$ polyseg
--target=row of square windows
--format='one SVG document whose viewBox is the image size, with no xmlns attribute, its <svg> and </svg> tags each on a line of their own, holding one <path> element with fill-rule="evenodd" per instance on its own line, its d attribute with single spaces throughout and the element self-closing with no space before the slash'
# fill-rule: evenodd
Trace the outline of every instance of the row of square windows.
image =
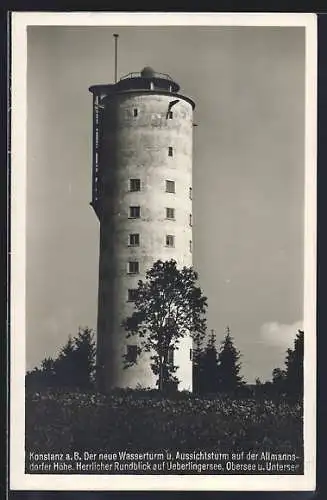
<svg viewBox="0 0 327 500">
<path fill-rule="evenodd" d="M 129 234 L 129 246 L 136 247 L 140 246 L 140 234 L 138 233 L 131 233 L 133 234 Z M 166 237 L 165 245 L 168 247 L 175 247 L 175 236 L 173 235 L 168 234 Z M 192 240 L 189 240 L 189 246 L 191 252 L 192 250 Z"/>
<path fill-rule="evenodd" d="M 137 178 L 132 178 L 134 179 L 129 179 L 129 192 L 140 192 L 141 190 L 141 179 Z M 176 194 L 176 188 L 175 181 L 170 180 L 166 180 L 165 183 L 165 189 L 166 193 Z M 192 189 L 190 186 L 189 191 L 189 197 L 192 201 Z M 97 173 L 94 179 L 96 185 L 99 179 L 97 175 Z"/>
<path fill-rule="evenodd" d="M 129 209 L 129 218 L 135 219 L 136 218 L 140 218 L 141 214 L 141 207 L 139 206 L 130 206 Z M 166 207 L 166 219 L 171 220 L 175 220 L 175 209 L 170 207 Z M 192 214 L 189 214 L 189 224 L 192 228 Z"/>
<path fill-rule="evenodd" d="M 141 179 L 137 178 L 132 178 L 134 179 L 129 179 L 129 191 L 132 192 L 137 192 L 141 191 Z M 176 190 L 175 181 L 170 180 L 166 180 L 165 183 L 166 189 L 165 189 L 167 193 L 176 193 Z M 189 191 L 189 198 L 192 199 L 192 189 L 190 186 Z"/>
<path fill-rule="evenodd" d="M 127 361 L 135 363 L 137 359 L 138 353 L 137 345 L 131 344 L 126 346 L 126 357 Z M 174 349 L 175 348 L 171 347 L 168 349 L 167 358 L 167 363 L 171 365 L 174 365 Z M 193 351 L 191 348 L 189 351 L 189 358 L 191 362 L 193 359 Z"/>
</svg>

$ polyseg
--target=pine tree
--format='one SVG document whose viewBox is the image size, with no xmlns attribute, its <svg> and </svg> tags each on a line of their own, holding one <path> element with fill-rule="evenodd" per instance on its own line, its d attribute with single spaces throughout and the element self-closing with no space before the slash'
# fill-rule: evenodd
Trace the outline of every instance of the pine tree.
<svg viewBox="0 0 327 500">
<path fill-rule="evenodd" d="M 82 329 L 80 327 L 78 334 L 74 339 L 75 355 L 74 359 L 76 367 L 76 379 L 77 385 L 87 390 L 93 386 L 95 375 L 95 357 L 96 353 L 95 340 L 95 334 L 93 330 L 87 327 Z"/>
<path fill-rule="evenodd" d="M 272 373 L 272 386 L 274 393 L 288 395 L 286 396 L 298 399 L 303 397 L 303 369 L 304 347 L 304 333 L 302 330 L 298 330 L 297 334 L 294 340 L 294 349 L 289 348 L 286 352 L 285 369 L 275 368 Z"/>
<path fill-rule="evenodd" d="M 244 385 L 243 377 L 240 374 L 241 366 L 240 359 L 241 355 L 234 345 L 233 339 L 230 333 L 229 327 L 227 327 L 225 337 L 218 356 L 218 372 L 219 390 L 220 392 L 229 393 L 234 391 Z"/>
<path fill-rule="evenodd" d="M 56 384 L 55 383 L 55 361 L 50 357 L 48 357 L 43 360 L 41 364 L 42 382 L 45 387 L 51 387 Z"/>
<path fill-rule="evenodd" d="M 273 388 L 275 393 L 280 394 L 284 393 L 286 389 L 285 382 L 286 384 L 286 371 L 279 368 L 275 368 L 272 373 L 272 380 Z"/>
<path fill-rule="evenodd" d="M 303 370 L 304 348 L 304 331 L 299 330 L 294 341 L 294 349 L 288 349 L 287 352 L 285 364 L 286 365 L 285 378 L 286 389 L 289 396 L 297 398 L 303 397 Z"/>
<path fill-rule="evenodd" d="M 61 349 L 56 359 L 48 358 L 44 359 L 41 364 L 41 368 L 36 368 L 26 374 L 26 389 L 39 390 L 54 387 L 58 389 L 74 389 L 87 390 L 93 387 L 95 366 L 95 343 L 93 330 L 87 328 L 80 328 L 77 335 L 73 338 L 69 336 L 68 341 Z"/>
<path fill-rule="evenodd" d="M 203 350 L 199 358 L 199 392 L 203 394 L 204 393 L 216 393 L 218 390 L 218 355 L 216 345 L 216 335 L 213 329 L 208 339 L 206 347 Z"/>
<path fill-rule="evenodd" d="M 68 340 L 64 346 L 61 349 L 57 358 L 54 363 L 55 376 L 56 380 L 56 384 L 58 388 L 72 388 L 76 386 L 76 375 L 75 348 L 73 340 L 71 336 L 69 336 Z"/>
<path fill-rule="evenodd" d="M 40 368 L 36 367 L 32 371 L 27 371 L 25 379 L 25 385 L 27 390 L 36 391 L 56 386 L 55 361 L 50 357 L 43 359 Z"/>
<path fill-rule="evenodd" d="M 70 337 L 65 345 L 61 350 L 59 355 L 55 363 L 55 369 L 57 381 L 59 387 L 86 389 L 92 388 L 95 365 L 95 349 L 94 332 L 90 329 L 86 327 L 85 329 L 79 328 L 78 335 L 73 338 Z"/>
</svg>

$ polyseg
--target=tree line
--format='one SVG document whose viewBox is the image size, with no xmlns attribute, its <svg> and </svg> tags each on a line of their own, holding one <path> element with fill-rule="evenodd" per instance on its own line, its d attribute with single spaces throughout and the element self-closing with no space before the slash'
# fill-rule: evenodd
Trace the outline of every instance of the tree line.
<svg viewBox="0 0 327 500">
<path fill-rule="evenodd" d="M 43 360 L 40 367 L 36 367 L 32 370 L 27 372 L 25 380 L 27 390 L 57 389 L 74 390 L 93 390 L 95 387 L 95 367 L 96 353 L 95 332 L 86 326 L 85 328 L 79 328 L 77 335 L 73 337 L 69 336 L 67 343 L 61 348 L 58 355 L 55 359 L 48 357 Z"/>
<path fill-rule="evenodd" d="M 304 386 L 304 371 L 303 367 L 304 357 L 304 330 L 298 330 L 293 343 L 293 348 L 288 348 L 286 352 L 285 361 L 285 366 L 283 369 L 279 368 L 275 368 L 272 373 L 272 381 L 262 383 L 258 377 L 256 380 L 256 389 L 259 394 L 274 393 L 285 395 L 293 398 L 302 399 Z"/>
<path fill-rule="evenodd" d="M 250 395 L 254 393 L 258 396 L 284 396 L 298 398 L 303 397 L 303 356 L 304 332 L 299 330 L 294 341 L 294 347 L 286 350 L 285 361 L 285 368 L 275 368 L 272 373 L 272 381 L 261 382 L 257 377 L 255 385 L 251 390 L 241 374 L 241 352 L 235 347 L 234 340 L 227 326 L 224 339 L 217 349 L 216 333 L 212 330 L 205 346 L 196 346 L 193 351 L 193 392 L 199 395 L 231 394 Z M 67 342 L 60 350 L 57 358 L 46 357 L 41 363 L 41 365 L 26 373 L 26 388 L 31 390 L 55 389 L 88 391 L 96 389 L 96 354 L 95 332 L 88 327 L 79 329 L 77 336 L 68 338 Z"/>
<path fill-rule="evenodd" d="M 284 368 L 275 368 L 272 372 L 272 380 L 264 382 L 257 378 L 254 386 L 247 385 L 241 373 L 241 352 L 236 348 L 229 329 L 227 326 L 225 337 L 219 348 L 217 348 L 216 335 L 213 329 L 204 348 L 198 348 L 195 352 L 193 368 L 193 390 L 199 394 L 213 394 L 217 393 L 226 394 L 254 395 L 264 397 L 282 396 L 289 398 L 301 399 L 303 395 L 303 369 L 304 347 L 304 330 L 298 330 L 293 343 L 293 348 L 288 348 L 285 354 Z"/>
<path fill-rule="evenodd" d="M 228 327 L 219 350 L 214 330 L 205 342 L 207 332 L 206 319 L 207 300 L 198 284 L 198 275 L 191 266 L 179 269 L 175 260 L 165 261 L 158 260 L 147 273 L 144 281 L 139 281 L 134 300 L 134 310 L 130 316 L 123 319 L 122 325 L 125 329 L 127 338 L 135 338 L 137 347 L 136 357 L 130 358 L 126 353 L 122 361 L 126 369 L 137 363 L 142 352 L 151 352 L 151 368 L 157 379 L 158 390 L 164 392 L 178 387 L 179 380 L 176 375 L 177 367 L 168 355 L 178 348 L 182 338 L 189 334 L 193 341 L 193 391 L 199 394 L 234 393 L 244 391 L 246 385 L 241 372 L 241 354 L 234 344 L 234 340 Z M 81 390 L 95 389 L 96 372 L 95 351 L 95 333 L 89 328 L 80 328 L 76 337 L 70 338 L 60 351 L 57 359 L 47 358 L 42 361 L 41 367 L 26 373 L 26 388 L 38 387 L 77 388 Z M 262 383 L 258 378 L 255 387 L 255 393 L 260 395 L 276 393 L 300 397 L 303 393 L 303 332 L 299 331 L 294 342 L 294 348 L 287 350 L 284 370 L 277 368 L 273 371 L 271 382 Z"/>
</svg>

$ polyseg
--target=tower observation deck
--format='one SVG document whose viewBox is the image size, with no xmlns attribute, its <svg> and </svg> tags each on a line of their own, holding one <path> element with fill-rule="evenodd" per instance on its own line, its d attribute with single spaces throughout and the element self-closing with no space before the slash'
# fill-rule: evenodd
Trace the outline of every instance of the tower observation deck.
<svg viewBox="0 0 327 500">
<path fill-rule="evenodd" d="M 149 355 L 140 354 L 134 367 L 123 369 L 123 355 L 135 358 L 137 339 L 127 339 L 121 323 L 134 310 L 133 297 L 139 281 L 158 259 L 165 260 L 175 259 L 179 267 L 192 265 L 192 146 L 194 101 L 179 93 L 180 87 L 169 75 L 157 72 L 146 66 L 141 72 L 128 74 L 114 84 L 93 85 L 89 89 L 93 96 L 93 135 L 92 206 L 100 222 L 100 242 L 97 341 L 97 357 L 98 379 L 101 389 L 108 390 L 114 387 L 155 387 L 156 379 L 151 371 Z M 174 353 L 174 364 L 179 367 L 176 374 L 180 382 L 179 389 L 192 389 L 191 338 L 184 338 Z"/>
</svg>

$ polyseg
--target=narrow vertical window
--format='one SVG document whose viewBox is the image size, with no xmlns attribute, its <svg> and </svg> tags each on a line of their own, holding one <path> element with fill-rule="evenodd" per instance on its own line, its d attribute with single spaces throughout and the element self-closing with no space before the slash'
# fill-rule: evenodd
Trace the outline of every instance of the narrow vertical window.
<svg viewBox="0 0 327 500">
<path fill-rule="evenodd" d="M 131 206 L 129 210 L 129 217 L 132 218 L 139 218 L 140 216 L 140 207 L 138 206 Z"/>
<path fill-rule="evenodd" d="M 192 254 L 192 240 L 190 240 L 189 243 L 189 250 Z"/>
<path fill-rule="evenodd" d="M 190 349 L 189 353 L 190 361 L 193 361 L 193 349 Z"/>
<path fill-rule="evenodd" d="M 169 119 L 173 119 L 173 111 L 169 111 L 168 113 L 168 117 Z"/>
<path fill-rule="evenodd" d="M 139 246 L 140 244 L 140 235 L 138 233 L 134 233 L 129 235 L 129 245 L 132 246 Z"/>
<path fill-rule="evenodd" d="M 168 151 L 168 156 L 172 157 L 173 155 L 173 147 L 171 146 L 169 146 Z"/>
<path fill-rule="evenodd" d="M 174 247 L 175 245 L 175 239 L 174 235 L 166 235 L 166 246 L 169 247 Z"/>
<path fill-rule="evenodd" d="M 189 190 L 189 197 L 192 201 L 192 187 L 190 187 Z"/>
<path fill-rule="evenodd" d="M 192 226 L 192 214 L 190 214 L 189 217 L 189 224 L 191 228 Z"/>
<path fill-rule="evenodd" d="M 134 108 L 133 113 L 134 117 L 137 117 L 138 115 L 138 109 L 136 108 Z"/>
</svg>

